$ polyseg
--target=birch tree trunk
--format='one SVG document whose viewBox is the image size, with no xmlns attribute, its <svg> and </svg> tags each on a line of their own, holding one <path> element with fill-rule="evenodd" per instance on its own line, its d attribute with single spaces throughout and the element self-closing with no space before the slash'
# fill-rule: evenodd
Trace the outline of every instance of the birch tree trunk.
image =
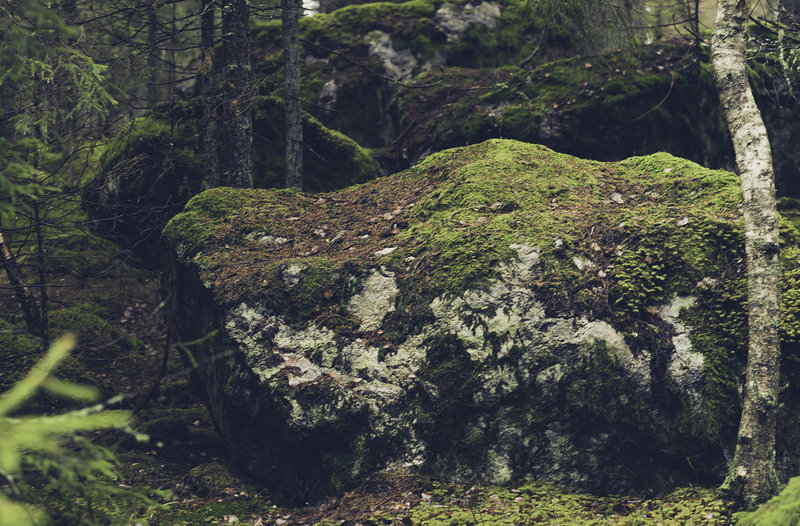
<svg viewBox="0 0 800 526">
<path fill-rule="evenodd" d="M 303 181 L 303 146 L 302 119 L 300 99 L 300 90 L 301 84 L 299 54 L 299 17 L 301 6 L 301 0 L 281 0 L 282 14 L 282 34 L 285 70 L 285 124 L 286 128 L 285 183 L 286 187 L 302 189 Z"/>
<path fill-rule="evenodd" d="M 221 170 L 221 184 L 234 187 L 253 187 L 252 137 L 252 120 L 250 98 L 250 89 L 251 73 L 249 35 L 249 9 L 247 0 L 222 0 L 222 41 L 223 69 L 222 73 L 221 144 L 220 158 Z"/>
<path fill-rule="evenodd" d="M 752 507 L 776 493 L 778 484 L 775 467 L 775 434 L 779 379 L 780 267 L 774 177 L 768 135 L 751 91 L 746 71 L 746 31 L 748 4 L 745 0 L 719 0 L 717 18 L 712 39 L 712 64 L 721 106 L 732 138 L 743 195 L 743 209 L 746 247 L 749 338 L 748 355 L 742 414 L 733 462 L 724 486 L 747 507 Z"/>
</svg>

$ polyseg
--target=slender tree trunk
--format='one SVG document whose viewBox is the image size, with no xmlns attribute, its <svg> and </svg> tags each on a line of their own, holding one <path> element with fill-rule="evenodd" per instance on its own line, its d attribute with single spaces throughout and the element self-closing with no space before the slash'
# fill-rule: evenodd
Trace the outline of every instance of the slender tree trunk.
<svg viewBox="0 0 800 526">
<path fill-rule="evenodd" d="M 176 95 L 177 66 L 176 57 L 176 51 L 178 34 L 177 19 L 177 2 L 173 2 L 172 5 L 170 34 L 169 45 L 169 57 L 168 82 L 169 97 L 168 98 L 171 104 L 174 104 Z"/>
<path fill-rule="evenodd" d="M 299 56 L 299 18 L 301 6 L 301 0 L 281 0 L 282 14 L 282 31 L 285 71 L 285 81 L 284 85 L 285 99 L 286 152 L 285 159 L 286 164 L 285 181 L 285 187 L 302 189 L 303 181 L 303 144 L 302 121 L 300 98 L 301 78 Z"/>
<path fill-rule="evenodd" d="M 78 150 L 78 142 L 75 137 L 75 131 L 73 126 L 67 126 L 66 129 L 61 130 L 59 134 L 61 138 L 61 144 L 68 162 L 68 170 L 67 185 L 71 186 L 78 183 L 80 175 L 77 169 L 76 163 L 74 158 Z M 63 0 L 60 4 L 63 19 L 66 24 L 71 25 L 75 25 L 78 18 L 76 0 Z M 68 46 L 73 46 L 76 40 L 70 36 L 64 35 L 64 43 Z M 76 122 L 86 125 L 86 120 L 85 116 L 75 117 Z M 58 111 L 61 112 L 62 105 L 58 104 Z M 64 118 L 59 118 L 59 122 L 63 122 Z"/>
<path fill-rule="evenodd" d="M 201 29 L 202 62 L 199 73 L 200 90 L 202 101 L 202 118 L 201 122 L 202 132 L 201 147 L 203 159 L 202 169 L 204 186 L 209 189 L 219 185 L 219 167 L 217 129 L 217 97 L 215 67 L 214 44 L 215 13 L 213 0 L 202 0 Z"/>
<path fill-rule="evenodd" d="M 2 264 L 18 302 L 23 312 L 28 332 L 35 334 L 41 334 L 42 325 L 38 306 L 34 295 L 30 288 L 26 286 L 22 273 L 16 260 L 7 243 L 2 230 L 0 230 L 0 261 Z"/>
<path fill-rule="evenodd" d="M 33 212 L 34 230 L 36 238 L 37 250 L 36 254 L 37 260 L 38 283 L 37 284 L 39 291 L 39 311 L 40 331 L 43 341 L 43 348 L 48 349 L 50 345 L 49 320 L 48 315 L 49 303 L 49 299 L 47 287 L 47 270 L 44 249 L 44 236 L 42 230 L 41 216 L 39 203 L 35 200 L 32 205 Z"/>
<path fill-rule="evenodd" d="M 692 20 L 693 41 L 693 45 L 696 62 L 698 69 L 702 56 L 701 48 L 702 38 L 700 34 L 701 29 L 700 26 L 700 0 L 694 0 L 691 16 Z"/>
<path fill-rule="evenodd" d="M 249 10 L 247 0 L 222 0 L 222 49 L 223 61 L 222 84 L 221 146 L 220 159 L 222 184 L 235 187 L 253 187 L 252 137 L 252 120 L 250 102 L 250 84 L 251 76 L 249 34 Z"/>
<path fill-rule="evenodd" d="M 158 25 L 157 5 L 154 3 L 149 7 L 148 36 L 147 61 L 148 73 L 149 75 L 146 95 L 147 99 L 146 103 L 148 108 L 152 108 L 160 101 L 159 92 L 159 67 L 158 58 L 159 60 L 158 37 L 157 31 Z"/>
<path fill-rule="evenodd" d="M 717 19 L 712 39 L 712 63 L 721 105 L 733 142 L 743 195 L 743 209 L 747 260 L 749 347 L 742 414 L 733 462 L 725 486 L 749 508 L 775 494 L 778 487 L 775 465 L 775 434 L 779 381 L 779 361 L 780 273 L 775 188 L 770 146 L 766 130 L 749 85 L 745 62 L 746 42 L 747 2 L 743 0 L 719 0 Z"/>
</svg>

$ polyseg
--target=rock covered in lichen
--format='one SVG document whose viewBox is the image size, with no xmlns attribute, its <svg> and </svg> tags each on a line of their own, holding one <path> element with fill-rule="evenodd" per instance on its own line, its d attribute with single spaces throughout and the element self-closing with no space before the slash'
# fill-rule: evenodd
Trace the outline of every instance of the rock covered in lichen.
<svg viewBox="0 0 800 526">
<path fill-rule="evenodd" d="M 412 470 L 458 480 L 508 481 L 528 477 L 591 491 L 643 492 L 689 481 L 718 481 L 735 434 L 745 337 L 743 248 L 737 177 L 661 153 L 614 163 L 587 161 L 516 141 L 492 140 L 478 145 L 441 152 L 405 172 L 328 195 L 216 188 L 196 196 L 163 232 L 172 249 L 167 282 L 172 329 L 180 340 L 198 342 L 184 351 L 198 366 L 193 379 L 242 468 L 265 483 L 294 496 L 345 487 L 377 469 Z M 796 302 L 786 295 L 785 346 L 797 347 Z M 798 460 L 796 441 L 780 443 L 781 462 L 790 467 Z M 797 250 L 785 249 L 787 277 L 797 274 Z M 786 224 L 785 241 L 794 244 L 798 233 Z M 783 430 L 796 433 L 795 424 L 786 420 Z"/>
</svg>

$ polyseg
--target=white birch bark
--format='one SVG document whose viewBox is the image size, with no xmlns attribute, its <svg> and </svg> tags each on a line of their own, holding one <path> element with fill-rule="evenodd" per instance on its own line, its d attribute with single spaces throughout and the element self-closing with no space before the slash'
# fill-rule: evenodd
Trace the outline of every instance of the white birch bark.
<svg viewBox="0 0 800 526">
<path fill-rule="evenodd" d="M 742 414 L 733 462 L 725 486 L 748 508 L 765 500 L 776 492 L 778 483 L 775 468 L 775 433 L 779 378 L 780 271 L 775 188 L 770 146 L 766 130 L 751 90 L 746 72 L 746 31 L 748 2 L 744 0 L 719 0 L 717 18 L 712 39 L 712 64 L 721 106 L 732 138 L 743 195 L 743 208 L 747 262 L 747 281 L 749 334 L 748 355 Z"/>
</svg>

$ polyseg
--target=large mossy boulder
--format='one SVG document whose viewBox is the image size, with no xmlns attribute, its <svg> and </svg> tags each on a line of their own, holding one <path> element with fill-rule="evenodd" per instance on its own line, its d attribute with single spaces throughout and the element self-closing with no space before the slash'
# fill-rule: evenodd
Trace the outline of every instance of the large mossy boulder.
<svg viewBox="0 0 800 526">
<path fill-rule="evenodd" d="M 553 4 L 512 0 L 487 1 L 459 0 L 411 0 L 404 2 L 384 2 L 355 5 L 300 19 L 300 28 L 303 44 L 303 99 L 317 104 L 310 107 L 325 125 L 342 132 L 368 147 L 397 149 L 395 140 L 404 132 L 396 96 L 423 83 L 411 82 L 419 75 L 448 68 L 465 68 L 477 70 L 539 64 L 566 56 L 603 49 L 601 43 L 635 41 L 634 36 L 627 34 L 619 17 L 629 16 L 632 3 L 615 14 L 587 5 L 568 11 Z M 280 21 L 274 20 L 257 25 L 252 29 L 256 75 L 268 78 L 264 88 L 272 93 L 280 94 L 282 54 Z M 611 25 L 619 30 L 616 39 L 609 39 L 606 33 Z M 395 168 L 398 159 L 386 159 L 385 166 Z M 436 86 L 447 87 L 451 82 L 438 80 Z M 466 86 L 467 92 L 482 85 Z M 588 42 L 594 43 L 591 49 L 586 48 Z"/>
<path fill-rule="evenodd" d="M 745 271 L 739 185 L 733 173 L 710 170 L 664 153 L 607 163 L 584 160 L 516 141 L 492 140 L 435 154 L 405 172 L 334 193 L 310 195 L 289 191 L 213 189 L 196 196 L 162 233 L 170 246 L 165 283 L 174 338 L 195 343 L 183 348 L 186 358 L 197 365 L 192 378 L 240 468 L 275 489 L 300 498 L 347 486 L 378 469 L 417 471 L 458 480 L 507 481 L 528 477 L 597 492 L 649 492 L 688 482 L 720 482 L 735 438 L 746 348 Z M 784 472 L 798 469 L 798 403 L 796 390 L 800 263 L 796 229 L 783 224 L 785 388 L 780 417 L 779 459 Z"/>
</svg>

